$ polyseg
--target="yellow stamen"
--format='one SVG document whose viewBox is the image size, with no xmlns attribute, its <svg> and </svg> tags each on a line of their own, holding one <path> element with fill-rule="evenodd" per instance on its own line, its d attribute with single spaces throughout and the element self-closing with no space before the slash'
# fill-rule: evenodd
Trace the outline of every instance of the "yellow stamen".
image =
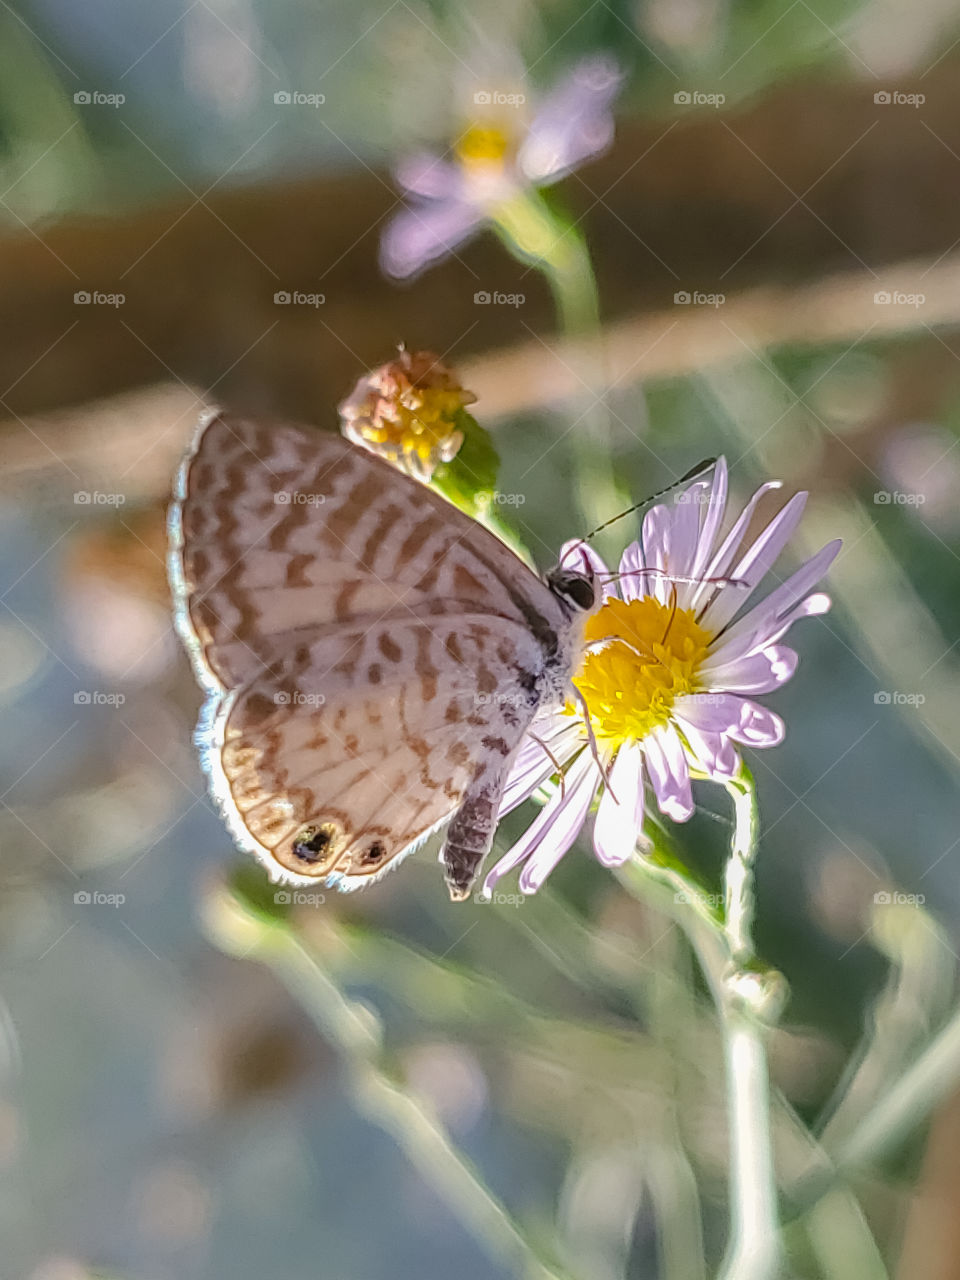
<svg viewBox="0 0 960 1280">
<path fill-rule="evenodd" d="M 617 748 L 628 740 L 640 740 L 655 728 L 668 722 L 676 698 L 699 690 L 698 669 L 707 655 L 712 635 L 697 623 L 692 609 L 676 609 L 651 597 L 626 602 L 612 597 L 586 622 L 585 641 L 597 644 L 585 656 L 574 682 L 586 701 L 595 735 L 601 745 Z"/>
<path fill-rule="evenodd" d="M 340 407 L 343 433 L 355 443 L 360 444 L 422 479 L 428 480 L 439 463 L 452 460 L 463 441 L 463 435 L 456 425 L 460 411 L 477 398 L 460 385 L 457 375 L 433 353 L 402 350 L 398 357 L 360 380 L 351 396 Z"/>
<path fill-rule="evenodd" d="M 476 124 L 469 127 L 455 145 L 455 152 L 462 165 L 467 168 L 502 168 L 510 148 L 510 141 L 506 133 L 500 129 L 492 126 Z"/>
</svg>

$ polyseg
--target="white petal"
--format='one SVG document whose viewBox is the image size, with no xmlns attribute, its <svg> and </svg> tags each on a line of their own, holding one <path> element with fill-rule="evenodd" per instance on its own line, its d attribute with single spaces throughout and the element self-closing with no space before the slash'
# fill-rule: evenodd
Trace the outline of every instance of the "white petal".
<svg viewBox="0 0 960 1280">
<path fill-rule="evenodd" d="M 477 230 L 483 221 L 484 211 L 476 205 L 450 198 L 403 209 L 390 220 L 381 236 L 380 263 L 385 273 L 395 278 L 403 279 L 413 276 L 432 262 L 448 254 Z"/>
<path fill-rule="evenodd" d="M 644 804 L 643 787 L 643 752 L 638 745 L 631 743 L 621 747 L 609 772 L 610 788 L 605 789 L 600 801 L 594 827 L 594 850 L 599 861 L 606 866 L 620 865 L 628 859 L 635 848 L 642 828 Z"/>
<path fill-rule="evenodd" d="M 582 722 L 558 712 L 554 717 L 556 725 L 538 718 L 530 728 L 541 741 L 526 736 L 511 768 L 499 807 L 498 818 L 502 818 L 520 804 L 557 771 L 551 756 L 563 766 L 584 741 Z M 544 744 L 549 749 L 550 755 L 544 749 Z"/>
<path fill-rule="evenodd" d="M 656 730 L 644 740 L 643 744 L 647 767 L 659 807 L 664 814 L 678 822 L 688 821 L 693 812 L 693 805 L 689 771 L 680 739 L 672 725 Z"/>
<path fill-rule="evenodd" d="M 699 677 L 711 690 L 735 692 L 745 694 L 759 694 L 772 692 L 790 679 L 795 672 L 799 659 L 797 653 L 787 646 L 771 645 L 760 652 L 747 657 L 735 658 L 730 661 L 720 661 L 722 649 L 700 668 Z"/>
<path fill-rule="evenodd" d="M 712 556 L 714 544 L 725 513 L 728 489 L 728 470 L 725 457 L 719 456 L 715 465 L 709 497 L 702 523 L 696 555 L 691 570 L 691 577 L 702 578 Z"/>
<path fill-rule="evenodd" d="M 781 718 L 771 711 L 759 704 L 744 700 L 744 709 L 740 726 L 729 734 L 736 741 L 758 748 L 775 746 L 780 743 L 785 735 L 785 727 Z"/>
<path fill-rule="evenodd" d="M 394 177 L 397 183 L 411 193 L 424 198 L 439 199 L 454 196 L 462 187 L 462 176 L 459 167 L 430 152 L 422 152 L 402 160 L 394 170 Z"/>
<path fill-rule="evenodd" d="M 766 493 L 780 487 L 780 481 L 770 481 L 760 487 L 746 505 L 716 553 L 708 563 L 702 573 L 703 578 L 707 580 L 725 576 L 738 551 L 740 545 L 759 502 Z M 696 593 L 695 602 L 701 609 L 705 601 L 714 599 L 719 592 L 718 588 L 706 580 Z"/>
<path fill-rule="evenodd" d="M 636 540 L 627 546 L 621 558 L 619 566 L 619 586 L 621 597 L 626 601 L 641 599 L 652 593 L 651 588 L 658 575 L 647 573 L 642 547 Z"/>
<path fill-rule="evenodd" d="M 765 648 L 781 637 L 796 618 L 822 612 L 829 606 L 829 599 L 820 592 L 812 596 L 806 595 L 826 571 L 839 551 L 841 544 L 839 539 L 828 544 L 742 618 L 733 623 L 717 640 L 717 648 L 711 656 L 716 659 L 722 651 L 726 662 Z"/>
<path fill-rule="evenodd" d="M 732 586 L 719 592 L 702 619 L 711 629 L 720 628 L 739 611 L 773 565 L 799 524 L 808 496 L 806 492 L 798 492 L 770 522 L 732 569 L 729 575 L 734 579 L 748 584 L 747 588 Z"/>
<path fill-rule="evenodd" d="M 604 55 L 583 58 L 542 102 L 532 122 L 518 156 L 519 167 L 529 180 L 542 184 L 555 181 L 591 157 L 606 149 L 613 139 L 614 123 L 611 106 L 622 80 L 622 73 L 614 60 Z"/>
<path fill-rule="evenodd" d="M 550 869 L 569 848 L 582 824 L 600 779 L 600 774 L 589 752 L 584 752 L 573 763 L 567 773 L 565 791 L 558 791 L 541 811 L 528 829 L 504 856 L 492 868 L 484 880 L 483 893 L 488 896 L 499 879 L 542 849 L 550 861 Z"/>
</svg>

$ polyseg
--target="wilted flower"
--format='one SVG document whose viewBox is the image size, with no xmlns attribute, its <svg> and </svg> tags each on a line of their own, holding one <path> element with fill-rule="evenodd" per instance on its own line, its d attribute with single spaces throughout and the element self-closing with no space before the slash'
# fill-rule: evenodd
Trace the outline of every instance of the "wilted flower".
<svg viewBox="0 0 960 1280">
<path fill-rule="evenodd" d="M 631 856 L 642 833 L 646 780 L 662 813 L 678 822 L 688 821 L 693 812 L 691 776 L 726 783 L 740 771 L 740 746 L 771 747 L 783 740 L 785 724 L 753 697 L 775 690 L 794 674 L 799 655 L 779 642 L 796 619 L 826 612 L 830 600 L 822 593 L 808 594 L 836 556 L 841 542 L 832 541 L 746 613 L 741 606 L 769 571 L 798 524 L 808 494 L 797 493 L 744 551 L 740 548 L 760 498 L 779 482 L 762 485 L 722 540 L 718 539 L 727 500 L 727 466 L 721 457 L 709 479 L 692 483 L 671 506 L 655 505 L 644 518 L 641 540 L 626 547 L 618 575 L 610 575 L 597 554 L 580 541 L 566 545 L 561 562 L 596 574 L 603 584 L 603 604 L 587 619 L 584 656 L 574 682 L 587 708 L 599 762 L 590 746 L 582 711 L 571 706 L 536 718 L 517 758 L 500 807 L 503 816 L 564 767 L 564 780 L 526 832 L 486 876 L 485 891 L 521 863 L 520 889 L 534 893 L 572 844 L 602 786 L 593 832 L 594 853 L 605 866 L 619 865 Z"/>
<path fill-rule="evenodd" d="M 431 351 L 411 353 L 402 348 L 396 358 L 361 378 L 350 395 L 339 406 L 342 433 L 350 441 L 377 454 L 420 480 L 429 481 L 439 463 L 453 460 L 464 439 L 457 421 L 464 407 L 477 399 L 461 386 L 455 372 Z"/>
<path fill-rule="evenodd" d="M 525 125 L 516 105 L 504 110 L 490 93 L 475 94 L 475 119 L 455 144 L 453 162 L 429 152 L 416 155 L 396 169 L 396 180 L 413 198 L 409 206 L 389 221 L 381 241 L 381 265 L 390 276 L 407 278 L 454 249 L 488 222 L 513 223 L 509 207 L 528 189 L 550 185 L 608 147 L 613 138 L 614 122 L 611 106 L 623 78 L 617 64 L 604 54 L 583 58 L 540 103 Z"/>
</svg>

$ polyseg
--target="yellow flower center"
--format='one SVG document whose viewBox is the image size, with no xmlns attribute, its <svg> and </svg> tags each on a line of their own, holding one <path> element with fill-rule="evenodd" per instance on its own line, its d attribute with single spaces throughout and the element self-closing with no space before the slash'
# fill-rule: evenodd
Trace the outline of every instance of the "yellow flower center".
<svg viewBox="0 0 960 1280">
<path fill-rule="evenodd" d="M 469 398 L 460 390 L 410 387 L 390 405 L 390 416 L 382 415 L 375 424 L 366 426 L 363 433 L 370 442 L 382 447 L 385 453 L 394 453 L 419 460 L 424 465 L 440 460 L 448 461 L 456 454 L 463 436 L 454 426 L 456 416 Z"/>
<path fill-rule="evenodd" d="M 713 636 L 696 622 L 693 610 L 664 605 L 651 596 L 626 602 L 612 597 L 586 621 L 585 642 L 607 642 L 588 649 L 574 682 L 586 701 L 597 742 L 615 748 L 630 740 L 641 740 L 655 728 L 668 722 L 676 698 L 699 690 L 697 671 L 707 654 Z"/>
<path fill-rule="evenodd" d="M 476 124 L 469 127 L 455 145 L 455 152 L 461 164 L 468 169 L 501 169 L 511 146 L 509 138 L 503 130 L 493 126 Z"/>
<path fill-rule="evenodd" d="M 340 406 L 342 431 L 348 439 L 371 450 L 422 479 L 429 480 L 438 463 L 452 461 L 463 441 L 463 434 L 458 425 L 463 408 L 477 398 L 462 387 L 455 372 L 430 351 L 412 353 L 402 349 L 397 358 L 360 379 L 353 393 Z"/>
</svg>

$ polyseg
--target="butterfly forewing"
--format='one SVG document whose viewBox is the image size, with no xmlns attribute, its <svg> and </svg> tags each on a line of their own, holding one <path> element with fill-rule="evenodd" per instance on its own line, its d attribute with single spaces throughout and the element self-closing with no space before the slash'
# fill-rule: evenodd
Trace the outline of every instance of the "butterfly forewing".
<svg viewBox="0 0 960 1280">
<path fill-rule="evenodd" d="M 323 879 L 347 888 L 375 877 L 460 809 L 458 860 L 470 865 L 482 857 L 506 771 L 544 697 L 539 677 L 569 626 L 569 615 L 554 595 L 505 545 L 436 494 L 336 436 L 215 414 L 207 416 L 180 474 L 171 521 L 171 575 L 178 606 L 178 625 L 211 697 L 200 724 L 200 743 L 212 790 L 238 843 L 260 856 L 274 875 L 297 880 Z M 461 897 L 473 873 L 469 865 L 454 876 Z"/>
</svg>

